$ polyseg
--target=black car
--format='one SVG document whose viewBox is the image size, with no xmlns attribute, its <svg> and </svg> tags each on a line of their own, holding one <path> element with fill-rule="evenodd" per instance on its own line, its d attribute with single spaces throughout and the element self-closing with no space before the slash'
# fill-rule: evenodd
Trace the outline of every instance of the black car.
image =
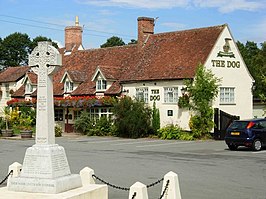
<svg viewBox="0 0 266 199">
<path fill-rule="evenodd" d="M 262 119 L 241 120 L 239 120 L 233 121 L 228 128 L 227 128 L 225 137 L 225 141 L 228 146 L 230 150 L 235 150 L 240 146 L 245 146 L 251 148 L 256 151 L 258 151 L 262 149 L 262 147 L 266 145 L 266 119 L 264 118 Z"/>
</svg>

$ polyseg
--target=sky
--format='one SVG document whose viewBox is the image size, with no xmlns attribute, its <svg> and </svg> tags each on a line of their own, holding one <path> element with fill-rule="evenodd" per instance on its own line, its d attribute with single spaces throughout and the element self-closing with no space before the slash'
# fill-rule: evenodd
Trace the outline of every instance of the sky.
<svg viewBox="0 0 266 199">
<path fill-rule="evenodd" d="M 156 18 L 155 33 L 169 32 L 189 29 L 228 24 L 235 40 L 244 43 L 247 41 L 253 41 L 259 44 L 266 41 L 266 0 L 0 0 L 0 37 L 3 39 L 7 36 L 15 32 L 25 33 L 29 35 L 31 39 L 41 35 L 50 38 L 64 47 L 64 28 L 75 24 L 75 16 L 78 16 L 80 24 L 83 28 L 83 45 L 86 49 L 93 48 L 97 48 L 109 38 L 115 36 L 121 37 L 126 44 L 132 39 L 137 39 L 137 18 L 142 16 Z"/>
</svg>

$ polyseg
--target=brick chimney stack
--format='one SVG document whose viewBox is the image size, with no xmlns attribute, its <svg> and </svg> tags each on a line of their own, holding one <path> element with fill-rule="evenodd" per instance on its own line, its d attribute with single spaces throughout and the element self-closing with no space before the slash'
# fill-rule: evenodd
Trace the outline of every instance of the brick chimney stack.
<svg viewBox="0 0 266 199">
<path fill-rule="evenodd" d="M 67 26 L 65 29 L 65 50 L 68 51 L 72 51 L 73 47 L 80 47 L 78 46 L 82 45 L 82 33 L 83 31 L 81 26 L 79 26 L 79 21 L 78 16 L 76 16 L 75 25 L 76 26 Z"/>
<path fill-rule="evenodd" d="M 154 18 L 144 17 L 138 17 L 138 43 L 139 47 L 143 47 L 147 41 L 149 36 L 149 35 L 154 34 Z"/>
</svg>

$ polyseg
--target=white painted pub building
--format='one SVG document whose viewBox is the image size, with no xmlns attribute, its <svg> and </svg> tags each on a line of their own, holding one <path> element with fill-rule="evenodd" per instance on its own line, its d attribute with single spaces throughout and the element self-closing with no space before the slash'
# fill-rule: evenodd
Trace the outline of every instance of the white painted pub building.
<svg viewBox="0 0 266 199">
<path fill-rule="evenodd" d="M 238 115 L 242 119 L 253 118 L 253 100 L 252 89 L 254 81 L 247 68 L 242 58 L 227 24 L 223 25 L 188 30 L 154 34 L 154 18 L 138 17 L 138 43 L 124 46 L 96 49 L 84 49 L 82 45 L 82 29 L 77 20 L 75 26 L 65 27 L 65 48 L 59 50 L 63 56 L 63 65 L 54 78 L 54 97 L 62 99 L 66 97 L 79 99 L 108 96 L 114 97 L 126 95 L 135 98 L 141 99 L 152 107 L 154 100 L 160 112 L 161 127 L 170 124 L 177 124 L 184 129 L 189 130 L 188 122 L 192 113 L 187 110 L 178 107 L 178 100 L 182 93 L 185 79 L 194 78 L 197 66 L 201 63 L 213 72 L 215 76 L 221 79 L 218 97 L 213 103 L 213 107 L 233 115 Z M 18 70 L 25 69 L 19 73 L 10 72 L 10 67 L 0 74 L 1 92 L 1 107 L 11 98 L 19 100 L 36 98 L 36 78 L 29 67 L 14 67 Z M 66 131 L 72 131 L 72 125 L 80 113 L 81 108 L 56 105 L 55 110 L 55 120 L 62 124 Z M 112 114 L 112 107 L 101 104 L 89 108 L 92 117 L 97 118 Z M 13 90 L 12 94 L 6 90 Z M 7 82 L 5 77 L 9 77 Z"/>
</svg>

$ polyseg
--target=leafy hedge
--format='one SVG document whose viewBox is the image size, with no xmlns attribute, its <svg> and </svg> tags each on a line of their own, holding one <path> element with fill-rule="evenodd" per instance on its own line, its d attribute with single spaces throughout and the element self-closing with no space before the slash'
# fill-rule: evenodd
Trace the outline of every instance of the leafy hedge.
<svg viewBox="0 0 266 199">
<path fill-rule="evenodd" d="M 164 139 L 172 139 L 189 140 L 194 140 L 193 134 L 191 132 L 187 132 L 183 130 L 177 125 L 176 125 L 170 124 L 172 125 L 168 125 L 158 130 L 158 134 L 157 134 L 159 138 Z"/>
</svg>

